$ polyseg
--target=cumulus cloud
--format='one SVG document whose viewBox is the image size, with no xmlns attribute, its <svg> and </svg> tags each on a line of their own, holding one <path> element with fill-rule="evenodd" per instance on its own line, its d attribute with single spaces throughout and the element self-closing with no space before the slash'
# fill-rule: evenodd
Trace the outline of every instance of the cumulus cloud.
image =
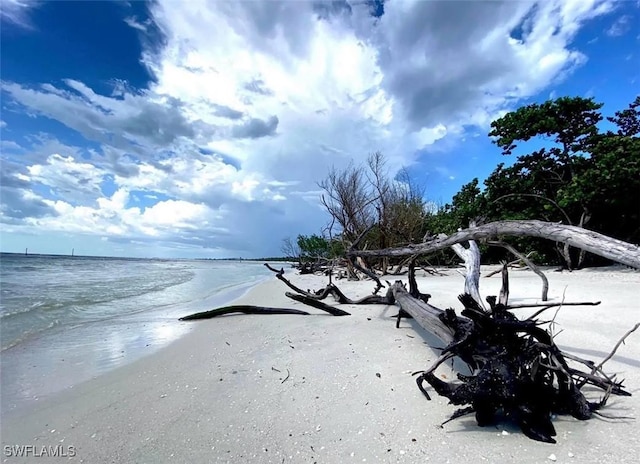
<svg viewBox="0 0 640 464">
<path fill-rule="evenodd" d="M 161 201 L 150 207 L 143 210 L 133 206 L 128 206 L 130 196 L 128 190 L 120 188 L 112 196 L 98 198 L 96 206 L 74 206 L 62 200 L 41 200 L 56 212 L 57 216 L 47 216 L 37 219 L 37 225 L 52 230 L 90 234 L 99 231 L 108 235 L 132 238 L 139 237 L 168 238 L 175 234 L 186 233 L 197 228 L 196 223 L 201 222 L 206 225 L 207 219 L 212 216 L 210 210 L 204 205 L 191 203 L 181 200 L 171 200 Z"/>
<path fill-rule="evenodd" d="M 232 107 L 244 114 L 278 114 L 280 143 L 288 147 L 287 136 L 311 126 L 325 133 L 315 147 L 320 152 L 323 145 L 359 158 L 378 148 L 408 164 L 422 141 L 434 142 L 418 134 L 426 130 L 446 136 L 469 124 L 486 125 L 498 113 L 516 105 L 519 99 L 530 97 L 587 60 L 583 54 L 570 48 L 572 39 L 585 21 L 613 10 L 612 2 L 597 0 L 565 2 L 396 2 L 386 5 L 383 17 L 372 17 L 370 5 L 361 2 L 322 4 L 306 2 L 237 2 L 212 5 L 195 1 L 190 8 L 175 2 L 160 2 L 151 14 L 169 39 L 161 53 L 146 55 L 147 66 L 156 74 L 159 89 L 195 106 L 202 99 Z M 350 144 L 345 134 L 355 135 L 364 128 L 370 142 Z"/>
<path fill-rule="evenodd" d="M 153 239 L 262 254 L 277 253 L 282 237 L 319 231 L 325 221 L 318 199 L 317 183 L 332 165 L 338 168 L 363 161 L 373 151 L 383 151 L 391 171 L 415 162 L 418 155 L 438 141 L 466 137 L 468 128 L 485 130 L 490 120 L 567 75 L 588 58 L 571 44 L 584 22 L 613 10 L 613 3 L 606 0 L 565 0 L 484 2 L 468 1 L 395 1 L 373 8 L 371 2 L 225 2 L 161 0 L 150 4 L 150 21 L 143 23 L 132 17 L 124 20 L 142 34 L 151 27 L 163 32 L 162 44 L 146 45 L 141 61 L 155 77 L 147 89 L 131 89 L 125 82 L 115 81 L 112 95 L 100 95 L 80 80 L 66 80 L 63 87 L 44 82 L 40 87 L 3 81 L 2 90 L 27 112 L 56 120 L 100 146 L 80 152 L 51 151 L 47 156 L 29 155 L 29 163 L 14 169 L 11 201 L 27 212 L 32 204 L 34 225 L 88 234 L 99 230 L 120 238 Z M 24 197 L 28 184 L 37 192 L 32 199 Z M 442 176 L 455 179 L 457 173 L 439 168 Z"/>
<path fill-rule="evenodd" d="M 510 107 L 519 99 L 534 95 L 555 79 L 584 62 L 586 56 L 570 47 L 571 41 L 584 21 L 611 10 L 612 6 L 609 2 L 576 0 L 568 2 L 476 2 L 472 1 L 450 2 L 402 2 L 387 8 L 377 27 L 361 29 L 360 36 L 378 50 L 378 63 L 384 76 L 382 86 L 401 103 L 401 109 L 412 128 L 418 129 L 440 123 L 447 125 L 474 124 L 487 124 L 497 112 L 506 107 Z"/>
</svg>

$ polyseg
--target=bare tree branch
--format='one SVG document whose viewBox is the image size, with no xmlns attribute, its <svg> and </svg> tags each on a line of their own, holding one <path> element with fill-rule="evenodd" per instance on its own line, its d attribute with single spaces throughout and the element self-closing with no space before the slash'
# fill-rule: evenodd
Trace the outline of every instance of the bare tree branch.
<svg viewBox="0 0 640 464">
<path fill-rule="evenodd" d="M 478 240 L 496 238 L 504 235 L 540 237 L 558 242 L 562 242 L 623 264 L 640 269 L 640 247 L 636 245 L 606 236 L 602 234 L 579 227 L 535 220 L 509 220 L 490 223 L 460 231 L 446 237 L 438 237 L 417 245 L 379 250 L 350 250 L 347 254 L 351 256 L 374 257 L 388 256 L 399 257 L 431 253 L 468 240 Z"/>
<path fill-rule="evenodd" d="M 486 243 L 490 245 L 497 246 L 504 248 L 517 257 L 522 261 L 535 273 L 540 277 L 543 283 L 542 286 L 542 301 L 548 301 L 548 291 L 549 285 L 547 277 L 544 274 L 527 256 L 519 252 L 512 246 L 504 242 L 500 241 L 490 241 Z"/>
</svg>

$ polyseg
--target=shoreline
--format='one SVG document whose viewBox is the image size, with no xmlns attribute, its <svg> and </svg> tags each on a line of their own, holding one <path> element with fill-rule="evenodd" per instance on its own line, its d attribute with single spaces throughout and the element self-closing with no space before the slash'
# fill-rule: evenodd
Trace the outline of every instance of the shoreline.
<svg viewBox="0 0 640 464">
<path fill-rule="evenodd" d="M 11 415 L 36 408 L 40 402 L 79 385 L 92 379 L 98 378 L 110 372 L 153 355 L 187 335 L 195 326 L 177 321 L 175 314 L 186 311 L 165 307 L 160 309 L 152 309 L 139 313 L 125 314 L 122 319 L 112 318 L 99 320 L 76 328 L 87 328 L 91 324 L 104 324 L 105 345 L 110 345 L 107 340 L 117 337 L 122 345 L 117 350 L 111 349 L 108 359 L 96 351 L 95 345 L 99 342 L 98 338 L 92 339 L 83 339 L 88 345 L 91 356 L 87 357 L 87 353 L 78 353 L 74 346 L 64 347 L 55 346 L 55 352 L 49 352 L 46 359 L 35 358 L 28 353 L 36 346 L 36 352 L 42 352 L 42 347 L 51 337 L 55 337 L 57 333 L 46 333 L 30 336 L 2 350 L 0 354 L 3 358 L 1 408 L 3 416 Z M 201 308 L 226 305 L 244 296 L 254 287 L 270 277 L 266 276 L 253 282 L 237 284 L 225 287 L 203 300 L 191 302 L 189 311 L 197 312 Z M 67 327 L 64 336 L 71 339 L 74 334 L 76 327 Z M 20 384 L 4 381 L 8 375 L 21 378 Z"/>
<path fill-rule="evenodd" d="M 426 368 L 437 356 L 438 341 L 408 319 L 396 330 L 394 324 L 395 307 L 343 305 L 353 315 L 346 317 L 334 317 L 314 312 L 314 316 L 273 315 L 231 315 L 209 320 L 184 323 L 194 326 L 188 333 L 156 352 L 48 398 L 26 412 L 2 418 L 2 445 L 73 445 L 76 455 L 72 460 L 88 462 L 284 462 L 415 462 L 424 460 L 462 462 L 471 459 L 493 462 L 546 462 L 553 453 L 559 462 L 617 462 L 630 462 L 640 453 L 635 420 L 606 421 L 598 418 L 583 422 L 562 415 L 555 420 L 559 443 L 553 446 L 529 440 L 510 423 L 481 429 L 470 416 L 439 427 L 456 409 L 435 394 L 428 402 L 417 389 L 411 372 Z M 638 296 L 640 273 L 616 267 L 563 273 L 548 272 L 550 301 L 602 300 L 598 307 L 562 308 L 555 319 L 565 331 L 558 335 L 559 347 L 599 362 L 630 327 L 640 319 Z M 634 333 L 604 367 L 623 378 L 633 397 L 612 397 L 604 414 L 637 417 L 640 406 L 640 342 Z M 463 288 L 463 279 L 455 270 L 447 269 L 444 277 L 417 275 L 421 291 L 431 293 L 434 306 L 459 308 L 456 298 Z M 309 309 L 285 297 L 286 287 L 272 276 L 253 286 L 232 304 L 250 304 Z M 511 303 L 533 302 L 540 298 L 541 280 L 529 271 L 510 271 Z M 351 299 L 369 294 L 375 285 L 370 281 L 357 282 L 335 281 Z M 302 288 L 317 289 L 327 284 L 327 277 L 301 276 L 287 268 L 286 277 Z M 480 282 L 481 295 L 498 294 L 500 274 Z M 455 377 L 449 366 L 437 370 L 448 381 Z M 590 392 L 591 401 L 601 397 L 600 392 Z M 5 455 L 6 463 L 18 461 Z M 524 318 L 526 309 L 516 314 Z"/>
</svg>

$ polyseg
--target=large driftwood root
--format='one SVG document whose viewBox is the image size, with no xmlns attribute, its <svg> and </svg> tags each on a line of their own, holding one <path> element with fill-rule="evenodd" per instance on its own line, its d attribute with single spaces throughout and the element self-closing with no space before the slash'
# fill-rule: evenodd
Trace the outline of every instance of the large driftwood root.
<svg viewBox="0 0 640 464">
<path fill-rule="evenodd" d="M 437 361 L 426 371 L 418 372 L 417 385 L 429 400 L 429 395 L 423 384 L 427 383 L 439 394 L 448 398 L 452 404 L 466 407 L 456 411 L 451 419 L 475 412 L 477 424 L 483 426 L 494 424 L 506 418 L 515 421 L 529 438 L 554 444 L 555 429 L 551 420 L 553 414 L 567 414 L 585 421 L 605 405 L 610 394 L 631 395 L 622 387 L 622 382 L 607 376 L 593 363 L 573 356 L 569 357 L 593 368 L 588 373 L 568 366 L 565 354 L 555 344 L 551 335 L 534 320 L 520 320 L 510 313 L 507 306 L 496 304 L 490 312 L 483 310 L 469 294 L 462 294 L 459 299 L 465 308 L 458 317 L 452 310 L 443 311 L 411 297 L 399 281 L 391 288 L 397 303 L 417 320 L 420 325 L 447 344 Z M 444 382 L 435 375 L 436 368 L 445 361 L 457 356 L 468 364 L 471 371 L 470 375 L 458 375 L 459 383 Z M 589 402 L 580 389 L 587 384 L 600 388 L 605 392 L 599 402 Z"/>
</svg>

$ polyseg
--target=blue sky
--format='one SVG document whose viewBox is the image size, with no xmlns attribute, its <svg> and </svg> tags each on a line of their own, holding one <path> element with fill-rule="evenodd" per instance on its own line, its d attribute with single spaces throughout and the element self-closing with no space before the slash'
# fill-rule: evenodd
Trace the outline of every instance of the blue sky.
<svg viewBox="0 0 640 464">
<path fill-rule="evenodd" d="M 255 257 L 279 254 L 283 238 L 319 232 L 328 222 L 317 185 L 331 168 L 363 163 L 374 150 L 385 154 L 391 174 L 403 167 L 426 188 L 426 200 L 441 205 L 474 177 L 486 178 L 499 162 L 510 162 L 487 137 L 491 120 L 524 104 L 561 96 L 591 96 L 603 103 L 605 116 L 625 107 L 640 93 L 640 2 L 607 0 L 477 1 L 219 2 L 205 0 L 132 2 L 2 0 L 1 50 L 1 251 L 53 253 L 145 257 Z"/>
</svg>

